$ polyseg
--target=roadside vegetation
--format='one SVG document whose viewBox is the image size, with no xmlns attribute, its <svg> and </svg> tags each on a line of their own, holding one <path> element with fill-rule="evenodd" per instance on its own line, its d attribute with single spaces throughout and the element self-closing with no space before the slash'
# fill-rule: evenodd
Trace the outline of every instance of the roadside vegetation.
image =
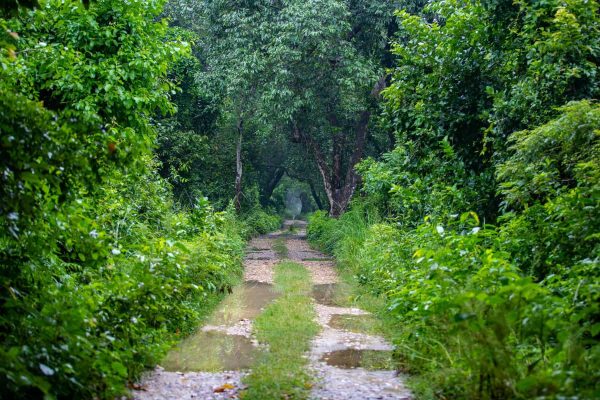
<svg viewBox="0 0 600 400">
<path fill-rule="evenodd" d="M 278 238 L 273 241 L 273 249 L 276 253 L 279 258 L 282 259 L 286 258 L 288 255 L 288 250 L 287 248 L 285 239 L 281 237 Z"/>
<path fill-rule="evenodd" d="M 284 260 L 275 267 L 275 281 L 276 289 L 281 292 L 281 296 L 258 316 L 254 323 L 254 332 L 257 339 L 265 348 L 251 372 L 244 380 L 249 388 L 239 396 L 244 399 L 308 399 L 313 382 L 313 378 L 307 368 L 308 362 L 306 355 L 310 348 L 310 340 L 318 331 L 318 327 L 310 293 L 312 287 L 308 271 L 302 265 Z"/>
<path fill-rule="evenodd" d="M 199 320 L 240 277 L 244 242 L 248 236 L 278 228 L 280 220 L 255 207 L 242 210 L 239 218 L 232 206 L 216 211 L 205 197 L 199 194 L 184 204 L 174 199 L 172 183 L 158 174 L 162 165 L 153 154 L 153 144 L 158 132 L 153 120 L 157 114 L 167 115 L 175 111 L 169 95 L 177 88 L 166 72 L 178 62 L 189 58 L 190 46 L 185 37 L 172 34 L 158 18 L 162 2 L 95 1 L 87 7 L 81 2 L 44 1 L 38 9 L 2 7 L 0 42 L 0 170 L 1 221 L 0 240 L 0 398 L 114 398 L 125 393 L 145 369 L 153 367 L 172 343 L 193 330 Z"/>
<path fill-rule="evenodd" d="M 392 85 L 384 91 L 384 115 L 382 121 L 395 134 L 395 148 L 377 159 L 364 160 L 358 167 L 363 180 L 362 197 L 355 199 L 350 210 L 339 219 L 331 219 L 322 211 L 310 217 L 308 240 L 338 257 L 341 268 L 352 275 L 364 294 L 383 300 L 378 313 L 394 338 L 397 368 L 409 374 L 411 386 L 419 398 L 507 399 L 512 398 L 596 398 L 600 392 L 600 240 L 600 108 L 595 100 L 598 94 L 597 67 L 599 28 L 598 5 L 578 1 L 565 3 L 430 3 L 422 13 L 398 12 L 400 30 L 392 49 L 398 63 L 392 74 Z"/>
</svg>

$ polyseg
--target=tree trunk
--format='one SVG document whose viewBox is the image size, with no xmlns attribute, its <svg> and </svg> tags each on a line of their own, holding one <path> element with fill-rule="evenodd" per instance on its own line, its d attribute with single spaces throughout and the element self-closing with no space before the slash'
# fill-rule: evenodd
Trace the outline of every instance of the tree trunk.
<svg viewBox="0 0 600 400">
<path fill-rule="evenodd" d="M 335 218 L 339 217 L 346 209 L 355 190 L 358 180 L 358 176 L 353 168 L 360 160 L 364 151 L 367 129 L 370 113 L 363 112 L 356 129 L 355 149 L 347 166 L 347 170 L 344 179 L 339 161 L 343 155 L 339 154 L 343 150 L 341 146 L 334 146 L 333 163 L 332 167 L 329 166 L 320 147 L 311 136 L 303 132 L 299 133 L 302 135 L 303 141 L 307 144 L 314 154 L 318 168 L 323 180 L 324 189 L 329 201 L 330 206 L 329 215 Z"/>
<path fill-rule="evenodd" d="M 240 117 L 237 124 L 238 136 L 238 142 L 236 148 L 236 168 L 235 187 L 235 191 L 234 204 L 237 212 L 241 210 L 242 181 L 243 166 L 241 157 L 243 134 L 243 121 Z"/>
<path fill-rule="evenodd" d="M 309 180 L 308 183 L 310 187 L 312 197 L 316 204 L 319 210 L 322 210 L 323 208 L 322 202 L 321 201 L 316 190 L 314 185 L 312 181 Z"/>
<path fill-rule="evenodd" d="M 286 172 L 286 168 L 276 168 L 274 173 L 263 192 L 262 197 L 262 204 L 266 206 L 267 205 L 272 194 L 274 190 L 282 179 Z"/>
<path fill-rule="evenodd" d="M 320 145 L 308 133 L 300 130 L 294 122 L 293 138 L 298 138 L 307 145 L 314 155 L 318 169 L 322 177 L 325 191 L 330 205 L 329 215 L 335 218 L 339 217 L 346 209 L 354 193 L 360 178 L 354 168 L 361 159 L 364 153 L 370 115 L 370 111 L 365 110 L 360 113 L 354 129 L 355 134 L 354 143 L 354 150 L 347 163 L 345 176 L 342 176 L 343 152 L 345 147 L 344 143 L 345 137 L 339 132 L 334 133 L 332 162 L 329 166 Z M 384 74 L 374 86 L 370 94 L 373 98 L 377 98 L 386 86 L 386 77 Z M 329 114 L 328 119 L 332 127 L 338 127 L 338 120 L 334 114 Z"/>
</svg>

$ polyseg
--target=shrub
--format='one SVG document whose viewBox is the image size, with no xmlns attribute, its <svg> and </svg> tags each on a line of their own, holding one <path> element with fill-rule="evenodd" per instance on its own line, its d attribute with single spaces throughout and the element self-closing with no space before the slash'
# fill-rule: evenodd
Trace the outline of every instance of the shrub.
<svg viewBox="0 0 600 400">
<path fill-rule="evenodd" d="M 152 147 L 156 134 L 151 118 L 174 111 L 169 99 L 176 86 L 167 78 L 168 65 L 189 53 L 189 43 L 167 34 L 167 24 L 159 19 L 163 1 L 127 2 L 108 0 L 90 2 L 45 0 L 36 7 L 9 14 L 2 8 L 0 24 L 4 32 L 0 45 L 0 227 L 0 398 L 113 398 L 126 392 L 126 383 L 137 378 L 142 370 L 153 365 L 176 337 L 190 330 L 200 316 L 239 275 L 243 243 L 237 221 L 227 213 L 215 213 L 202 199 L 191 213 L 175 209 L 169 185 L 155 173 L 158 166 L 152 159 Z M 3 36 L 10 36 L 11 43 L 7 47 Z"/>
<path fill-rule="evenodd" d="M 191 214 L 173 211 L 167 184 L 150 169 L 144 176 L 135 180 L 121 179 L 121 183 L 103 189 L 104 197 L 86 200 L 94 203 L 70 216 L 71 221 L 83 220 L 91 224 L 82 235 L 75 235 L 82 227 L 71 222 L 66 228 L 73 231 L 69 236 L 69 248 L 62 254 L 52 254 L 22 263 L 20 273 L 2 277 L 12 294 L 4 298 L 1 326 L 3 364 L 0 368 L 0 380 L 7 396 L 35 398 L 44 394 L 48 396 L 112 398 L 125 392 L 125 382 L 135 380 L 144 369 L 154 365 L 174 340 L 194 328 L 199 317 L 216 298 L 237 280 L 240 273 L 243 244 L 234 218 L 227 213 L 215 213 L 207 205 Z"/>
<path fill-rule="evenodd" d="M 271 214 L 257 206 L 242 215 L 242 219 L 244 226 L 243 232 L 245 237 L 249 238 L 261 234 L 265 234 L 279 229 L 282 221 L 280 217 L 274 214 Z"/>
</svg>

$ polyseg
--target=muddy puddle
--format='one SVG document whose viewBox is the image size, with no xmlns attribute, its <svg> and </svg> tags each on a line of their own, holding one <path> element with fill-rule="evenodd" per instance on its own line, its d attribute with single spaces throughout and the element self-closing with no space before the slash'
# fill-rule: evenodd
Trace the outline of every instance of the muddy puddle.
<svg viewBox="0 0 600 400">
<path fill-rule="evenodd" d="M 333 258 L 330 257 L 316 252 L 308 251 L 297 251 L 294 255 L 296 258 L 302 261 L 333 261 Z"/>
<path fill-rule="evenodd" d="M 317 303 L 328 306 L 337 306 L 339 305 L 336 300 L 336 296 L 337 284 L 333 283 L 329 284 L 321 284 L 313 285 L 312 292 L 312 296 Z"/>
<path fill-rule="evenodd" d="M 360 350 L 352 348 L 325 353 L 320 359 L 329 365 L 344 369 L 363 368 L 369 370 L 393 370 L 392 351 L 370 350 Z"/>
<path fill-rule="evenodd" d="M 231 326 L 244 319 L 253 319 L 260 314 L 262 310 L 278 296 L 278 295 L 271 284 L 254 281 L 248 281 L 234 288 L 233 293 L 224 299 L 218 308 L 206 322 L 207 325 L 223 326 Z"/>
<path fill-rule="evenodd" d="M 246 369 L 251 366 L 258 353 L 250 338 L 243 334 L 228 334 L 219 329 L 226 329 L 254 319 L 260 314 L 265 307 L 275 299 L 278 295 L 271 284 L 253 281 L 248 281 L 239 286 L 235 287 L 233 293 L 225 298 L 218 308 L 208 319 L 203 330 L 199 329 L 196 333 L 185 339 L 169 352 L 160 365 L 168 371 L 202 371 L 211 372 Z"/>
<path fill-rule="evenodd" d="M 377 334 L 379 325 L 376 319 L 369 315 L 354 315 L 336 314 L 331 317 L 328 324 L 331 328 L 338 329 L 354 332 L 368 334 Z"/>
<path fill-rule="evenodd" d="M 200 331 L 186 339 L 174 349 L 167 354 L 161 365 L 166 371 L 177 371 L 181 372 L 198 371 L 214 372 L 247 369 L 251 366 L 258 352 L 249 339 L 243 336 L 231 335 L 216 331 Z"/>
</svg>

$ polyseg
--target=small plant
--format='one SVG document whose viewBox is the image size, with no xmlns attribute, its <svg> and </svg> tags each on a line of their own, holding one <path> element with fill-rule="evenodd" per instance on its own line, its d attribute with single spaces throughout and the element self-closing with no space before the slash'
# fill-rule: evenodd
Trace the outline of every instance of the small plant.
<svg viewBox="0 0 600 400">
<path fill-rule="evenodd" d="M 249 238 L 261 234 L 265 234 L 276 230 L 281 227 L 281 217 L 268 213 L 260 208 L 256 207 L 241 216 L 244 226 L 243 233 L 246 238 Z"/>
</svg>

